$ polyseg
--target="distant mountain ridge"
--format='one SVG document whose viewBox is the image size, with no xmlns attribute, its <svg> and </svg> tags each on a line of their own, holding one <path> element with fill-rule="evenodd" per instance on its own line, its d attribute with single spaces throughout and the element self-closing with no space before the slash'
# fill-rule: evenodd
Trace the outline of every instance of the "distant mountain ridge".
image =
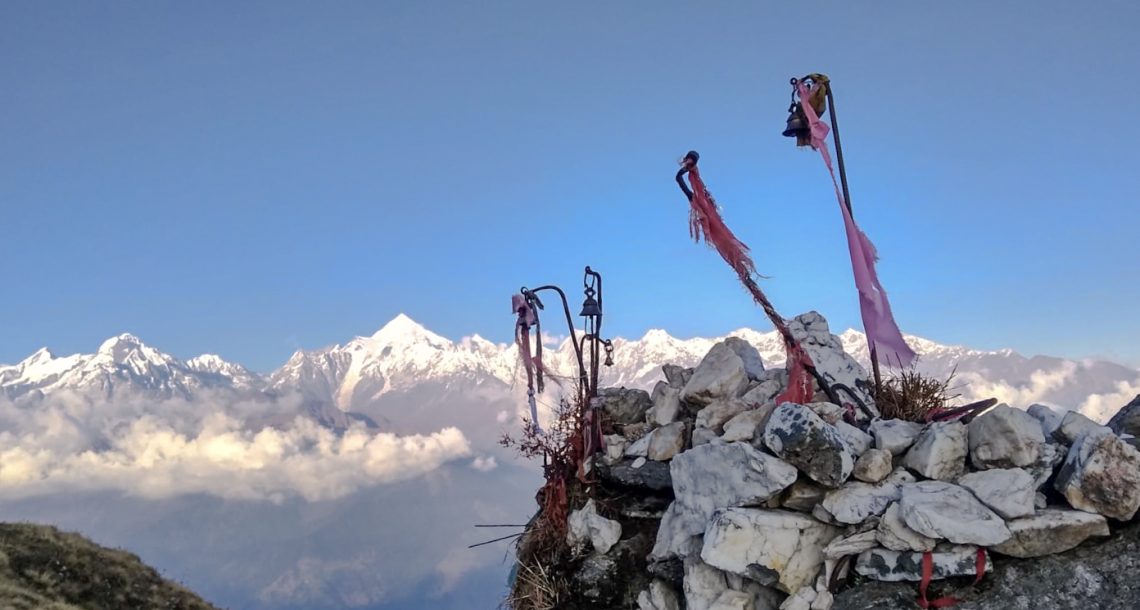
<svg viewBox="0 0 1140 610">
<path fill-rule="evenodd" d="M 134 549 L 151 564 L 180 575 L 219 605 L 257 610 L 331 610 L 352 604 L 360 608 L 493 607 L 494 603 L 469 603 L 473 591 L 497 603 L 506 568 L 499 549 L 467 547 L 488 539 L 473 523 L 524 523 L 531 515 L 542 466 L 522 460 L 498 443 L 504 431 L 517 430 L 526 405 L 517 347 L 472 336 L 450 341 L 401 314 L 373 334 L 323 348 L 297 351 L 279 369 L 263 375 L 209 354 L 182 360 L 151 347 L 130 334 L 110 338 L 93 353 L 56 356 L 44 348 L 15 365 L 0 366 L 0 429 L 4 434 L 0 517 L 9 521 L 40 520 L 81 531 L 104 543 Z M 996 396 L 1019 407 L 1040 401 L 1083 410 L 1102 420 L 1140 393 L 1140 371 L 1107 362 L 1086 362 L 944 345 L 911 336 L 923 370 L 942 377 L 953 370 L 972 395 Z M 661 364 L 694 365 L 722 338 L 678 338 L 656 328 L 635 339 L 615 338 L 614 366 L 601 369 L 601 385 L 651 388 L 662 375 Z M 754 344 L 767 366 L 782 366 L 783 348 L 777 333 L 744 328 L 730 333 Z M 568 341 L 552 339 L 543 358 L 558 373 L 572 379 L 576 364 Z M 867 363 L 864 335 L 849 329 L 836 336 L 850 354 Z M 539 400 L 540 409 L 555 405 L 560 387 L 552 382 Z M 424 606 L 422 600 L 441 591 L 451 606 Z"/>
<path fill-rule="evenodd" d="M 12 399 L 41 398 L 63 390 L 108 398 L 124 394 L 192 399 L 204 390 L 241 397 L 274 396 L 296 393 L 320 411 L 355 412 L 395 391 L 408 391 L 428 385 L 460 391 L 476 387 L 509 387 L 518 385 L 517 348 L 514 344 L 497 344 L 476 335 L 453 341 L 434 333 L 402 313 L 371 335 L 316 350 L 298 350 L 277 370 L 264 376 L 210 354 L 183 361 L 150 347 L 130 333 L 107 339 L 95 353 L 57 357 L 43 348 L 16 365 L 0 366 L 0 393 Z M 1003 400 L 1048 402 L 1068 408 L 1079 408 L 1093 396 L 1127 392 L 1140 385 L 1140 370 L 1105 361 L 1078 361 L 1042 356 L 1028 358 L 1010 350 L 985 351 L 934 342 L 909 335 L 908 340 L 920 356 L 919 370 L 943 378 L 955 372 L 966 396 L 1004 393 Z M 661 365 L 669 363 L 692 367 L 721 337 L 679 339 L 660 329 L 652 329 L 638 339 L 615 338 L 614 366 L 603 370 L 602 384 L 648 388 L 661 377 Z M 756 346 L 767 366 L 780 366 L 784 359 L 782 343 L 776 332 L 743 328 L 726 335 L 739 337 Z M 570 378 L 576 366 L 569 340 L 550 346 L 547 362 Z M 838 336 L 846 351 L 866 365 L 869 361 L 864 333 L 849 328 Z"/>
<path fill-rule="evenodd" d="M 258 376 L 238 365 L 229 363 L 216 356 L 201 356 L 185 362 L 150 347 L 131 334 L 123 334 L 106 340 L 94 354 L 77 354 L 57 358 L 45 347 L 14 366 L 0 366 L 0 390 L 9 397 L 17 398 L 31 393 L 48 394 L 63 390 L 100 394 L 111 397 L 122 391 L 136 390 L 164 397 L 191 397 L 202 389 L 227 389 L 235 391 L 257 391 L 263 384 Z"/>
</svg>

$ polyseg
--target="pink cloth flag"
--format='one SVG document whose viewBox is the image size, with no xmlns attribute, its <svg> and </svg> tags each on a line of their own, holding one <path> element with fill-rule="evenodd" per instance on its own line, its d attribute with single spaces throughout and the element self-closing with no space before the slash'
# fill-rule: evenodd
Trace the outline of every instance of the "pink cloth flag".
<svg viewBox="0 0 1140 610">
<path fill-rule="evenodd" d="M 812 148 L 819 151 L 830 173 L 844 220 L 855 281 L 859 295 L 861 314 L 869 349 L 875 350 L 880 361 L 890 366 L 908 367 L 914 362 L 916 355 L 906 342 L 893 317 L 886 293 L 879 281 L 874 265 L 878 258 L 876 250 L 872 243 L 856 224 L 847 206 L 836 178 L 826 140 L 830 127 L 819 118 L 809 101 L 810 93 L 802 82 L 797 85 L 802 107 L 810 126 Z"/>
</svg>

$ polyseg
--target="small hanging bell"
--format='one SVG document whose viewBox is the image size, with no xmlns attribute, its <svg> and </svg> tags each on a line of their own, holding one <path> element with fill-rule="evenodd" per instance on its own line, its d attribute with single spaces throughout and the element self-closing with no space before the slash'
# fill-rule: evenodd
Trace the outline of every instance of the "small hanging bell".
<svg viewBox="0 0 1140 610">
<path fill-rule="evenodd" d="M 602 312 L 600 307 L 593 295 L 593 291 L 588 289 L 583 305 L 580 316 L 587 317 L 600 316 Z"/>
<path fill-rule="evenodd" d="M 786 137 L 792 137 L 797 139 L 797 141 L 802 141 L 810 137 L 810 128 L 802 109 L 801 105 L 797 102 L 792 104 L 789 108 L 789 116 L 786 123 L 786 127 L 782 134 Z"/>
</svg>

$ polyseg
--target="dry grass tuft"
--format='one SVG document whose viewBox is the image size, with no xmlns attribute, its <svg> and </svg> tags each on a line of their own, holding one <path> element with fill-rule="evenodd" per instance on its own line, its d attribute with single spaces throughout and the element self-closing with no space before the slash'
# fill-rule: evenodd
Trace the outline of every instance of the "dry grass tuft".
<svg viewBox="0 0 1140 610">
<path fill-rule="evenodd" d="M 884 380 L 881 389 L 874 393 L 875 402 L 883 418 L 904 420 L 923 423 L 930 412 L 948 407 L 959 395 L 953 392 L 952 383 L 957 371 L 952 371 L 945 380 L 923 375 L 913 368 L 904 370 Z"/>
<path fill-rule="evenodd" d="M 515 583 L 504 605 L 511 610 L 556 610 L 567 596 L 569 584 L 565 577 L 556 574 L 540 561 L 535 561 L 532 557 L 532 561 L 519 561 Z"/>
</svg>

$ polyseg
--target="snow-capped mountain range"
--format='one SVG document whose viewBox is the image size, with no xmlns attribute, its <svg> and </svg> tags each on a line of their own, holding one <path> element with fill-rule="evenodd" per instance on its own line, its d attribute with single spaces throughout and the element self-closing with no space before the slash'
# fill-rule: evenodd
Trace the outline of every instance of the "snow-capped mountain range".
<svg viewBox="0 0 1140 610">
<path fill-rule="evenodd" d="M 46 395 L 62 390 L 101 393 L 109 397 L 122 390 L 128 389 L 161 395 L 189 397 L 203 388 L 223 388 L 239 391 L 256 390 L 262 383 L 257 375 L 238 365 L 227 362 L 215 355 L 204 355 L 184 361 L 158 351 L 129 333 L 105 340 L 95 353 L 56 357 L 45 347 L 15 366 L 0 366 L 0 387 L 5 395 L 16 398 L 30 394 Z"/>
<path fill-rule="evenodd" d="M 297 351 L 280 369 L 263 376 L 209 353 L 184 361 L 154 349 L 129 333 L 106 340 L 95 353 L 57 357 L 43 348 L 16 365 L 0 366 L 0 394 L 16 400 L 48 397 L 60 390 L 110 398 L 126 394 L 193 399 L 203 389 L 246 397 L 300 394 L 306 401 L 346 412 L 356 411 L 391 392 L 431 385 L 460 390 L 482 386 L 519 387 L 516 345 L 497 344 L 476 335 L 453 341 L 434 333 L 402 313 L 372 335 L 322 349 Z M 1080 408 L 1095 396 L 1125 395 L 1140 387 L 1140 371 L 1105 361 L 1077 361 L 1041 356 L 1028 358 L 1010 350 L 986 351 L 942 344 L 912 336 L 907 339 L 920 356 L 919 370 L 944 377 L 955 370 L 960 390 L 966 397 L 994 395 L 1014 403 L 1049 402 L 1065 408 Z M 681 339 L 655 328 L 638 339 L 615 339 L 614 366 L 602 370 L 602 384 L 649 388 L 661 376 L 660 365 L 670 363 L 692 367 L 722 337 Z M 775 331 L 765 332 L 744 328 L 729 334 L 746 340 L 756 346 L 767 366 L 783 364 L 783 346 Z M 575 366 L 570 341 L 549 345 L 546 360 L 557 371 L 572 377 Z M 865 364 L 868 360 L 865 336 L 851 328 L 838 335 L 846 351 Z"/>
<path fill-rule="evenodd" d="M 211 354 L 183 360 L 154 349 L 130 334 L 109 338 L 94 353 L 56 356 L 44 348 L 12 366 L 0 366 L 0 519 L 46 521 L 137 552 L 164 571 L 178 575 L 222 606 L 260 609 L 301 608 L 323 610 L 346 607 L 349 598 L 359 607 L 427 608 L 413 599 L 442 582 L 454 582 L 457 601 L 506 579 L 501 550 L 467 548 L 487 539 L 472 523 L 523 523 L 531 514 L 542 467 L 498 445 L 503 433 L 518 429 L 520 415 L 527 410 L 517 348 L 473 336 L 450 341 L 401 314 L 373 334 L 328 347 L 295 352 L 282 367 L 264 376 Z M 982 351 L 909 337 L 925 371 L 942 377 L 955 370 L 965 398 L 995 396 L 1018 407 L 1038 402 L 1082 410 L 1102 421 L 1140 392 L 1140 371 L 1111 363 L 1022 356 L 1012 351 Z M 720 338 L 675 338 L 663 330 L 650 330 L 638 339 L 615 339 L 614 366 L 601 369 L 602 385 L 650 388 L 662 375 L 661 364 L 695 365 Z M 782 342 L 775 333 L 743 328 L 732 333 L 756 346 L 767 366 L 783 365 Z M 576 367 L 569 341 L 551 339 L 543 359 L 558 373 L 572 378 Z M 848 329 L 837 336 L 847 352 L 867 364 L 863 334 Z M 560 386 L 550 383 L 539 407 L 552 405 Z"/>
</svg>

